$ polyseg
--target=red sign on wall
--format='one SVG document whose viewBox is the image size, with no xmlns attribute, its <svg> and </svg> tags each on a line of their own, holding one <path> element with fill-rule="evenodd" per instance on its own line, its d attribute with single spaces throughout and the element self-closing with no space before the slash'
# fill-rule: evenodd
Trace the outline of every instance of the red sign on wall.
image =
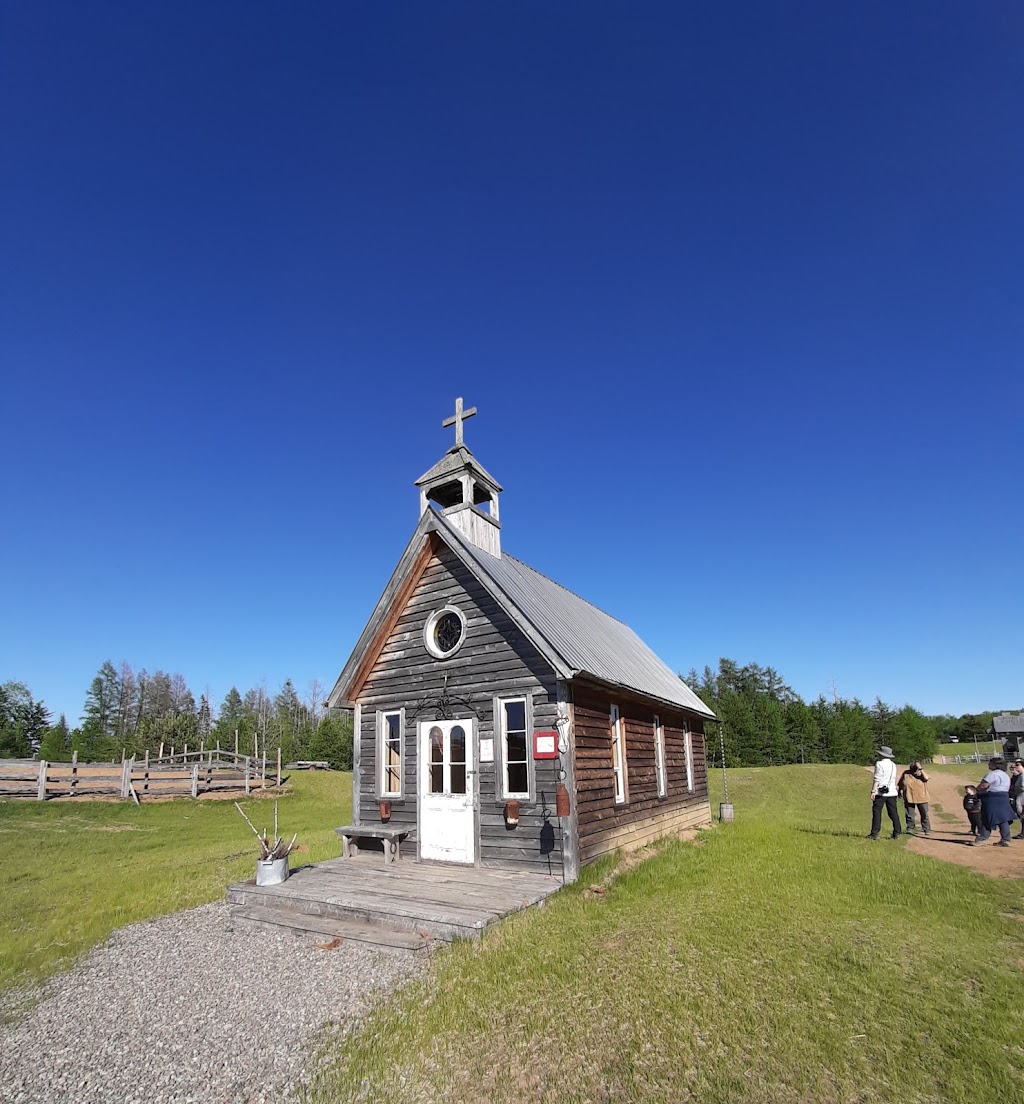
<svg viewBox="0 0 1024 1104">
<path fill-rule="evenodd" d="M 534 731 L 533 759 L 554 759 L 558 757 L 558 731 Z"/>
</svg>

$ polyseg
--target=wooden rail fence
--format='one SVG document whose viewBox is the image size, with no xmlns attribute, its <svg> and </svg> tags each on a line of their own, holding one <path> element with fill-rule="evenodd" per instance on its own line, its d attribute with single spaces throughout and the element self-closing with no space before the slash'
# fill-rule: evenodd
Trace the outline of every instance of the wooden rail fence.
<svg viewBox="0 0 1024 1104">
<path fill-rule="evenodd" d="M 0 760 L 0 797 L 32 797 L 41 801 L 57 797 L 84 797 L 116 796 L 138 802 L 149 796 L 198 796 L 219 791 L 245 793 L 281 785 L 281 756 L 269 769 L 265 757 L 244 755 L 216 748 L 151 757 L 148 752 L 141 758 L 124 758 L 121 763 L 79 763 L 75 752 L 70 763 L 27 760 Z"/>
</svg>

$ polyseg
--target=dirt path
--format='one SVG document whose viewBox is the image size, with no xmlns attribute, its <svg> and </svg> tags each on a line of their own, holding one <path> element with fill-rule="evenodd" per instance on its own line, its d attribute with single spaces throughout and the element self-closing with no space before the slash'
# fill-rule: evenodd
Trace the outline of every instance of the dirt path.
<svg viewBox="0 0 1024 1104">
<path fill-rule="evenodd" d="M 929 774 L 929 789 L 932 832 L 930 838 L 919 834 L 911 838 L 907 845 L 910 850 L 971 868 L 993 877 L 1024 878 L 1024 840 L 1014 839 L 1010 848 L 993 846 L 993 840 L 998 840 L 998 832 L 986 843 L 972 847 L 967 818 L 962 808 L 963 784 L 976 784 L 986 769 L 981 765 L 972 774 L 967 767 L 962 775 L 936 771 Z M 1020 830 L 1020 821 L 1015 821 L 1011 827 L 1015 836 Z M 902 800 L 900 806 L 901 818 L 904 812 Z"/>
</svg>

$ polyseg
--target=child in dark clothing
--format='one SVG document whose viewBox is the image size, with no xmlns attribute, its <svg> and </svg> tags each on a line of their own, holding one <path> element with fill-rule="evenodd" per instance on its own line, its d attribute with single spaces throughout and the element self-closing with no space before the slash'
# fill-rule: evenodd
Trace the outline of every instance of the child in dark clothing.
<svg viewBox="0 0 1024 1104">
<path fill-rule="evenodd" d="M 981 828 L 981 797 L 977 794 L 976 787 L 968 784 L 965 788 L 965 795 L 963 799 L 963 807 L 968 816 L 971 834 L 976 836 Z"/>
</svg>

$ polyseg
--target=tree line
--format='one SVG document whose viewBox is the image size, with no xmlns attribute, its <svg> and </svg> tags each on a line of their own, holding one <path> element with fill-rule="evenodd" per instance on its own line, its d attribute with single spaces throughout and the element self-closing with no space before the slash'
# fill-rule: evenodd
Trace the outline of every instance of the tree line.
<svg viewBox="0 0 1024 1104">
<path fill-rule="evenodd" d="M 352 719 L 349 713 L 324 709 L 325 686 L 314 679 L 302 698 L 289 678 L 272 697 L 263 685 L 241 693 L 233 686 L 215 711 L 206 694 L 195 695 L 181 674 L 133 669 L 126 661 L 118 668 L 105 661 L 87 689 L 79 725 L 71 729 L 63 715 L 52 725 L 50 711 L 19 681 L 0 683 L 0 758 L 20 758 L 36 754 L 49 761 L 67 761 L 76 750 L 81 761 L 97 761 L 156 752 L 161 748 L 220 744 L 230 750 L 237 744 L 243 753 L 266 749 L 269 757 L 281 750 L 283 761 L 320 760 L 347 771 L 352 766 Z M 909 705 L 894 708 L 877 697 L 871 706 L 835 693 L 806 702 L 792 690 L 775 668 L 721 658 L 717 668 L 691 669 L 684 679 L 723 722 L 726 763 L 738 766 L 767 766 L 794 763 L 867 763 L 879 745 L 891 745 L 898 761 L 932 757 L 938 744 L 955 737 L 964 742 L 989 729 L 994 713 L 928 716 Z M 720 758 L 717 739 L 710 739 L 708 756 Z"/>
<path fill-rule="evenodd" d="M 35 701 L 26 685 L 11 681 L 0 686 L 0 757 L 26 757 L 36 753 L 47 761 L 69 761 L 76 751 L 80 761 L 102 761 L 159 752 L 160 748 L 210 747 L 219 742 L 223 748 L 247 754 L 257 751 L 275 758 L 279 748 L 284 762 L 306 760 L 328 761 L 335 769 L 350 770 L 352 765 L 352 718 L 347 712 L 327 710 L 324 705 L 325 687 L 315 679 L 302 699 L 289 678 L 272 697 L 263 685 L 241 693 L 232 685 L 216 713 L 205 693 L 197 698 L 181 674 L 133 669 L 126 661 L 118 668 L 106 660 L 87 689 L 79 725 L 71 729 L 63 713 L 55 725 L 43 701 Z"/>
<path fill-rule="evenodd" d="M 872 705 L 834 693 L 807 703 L 789 687 L 777 669 L 752 663 L 741 666 L 731 659 L 721 658 L 716 671 L 706 665 L 701 674 L 692 668 L 684 679 L 722 721 L 727 764 L 738 766 L 767 766 L 797 763 L 870 763 L 875 749 L 882 745 L 891 747 L 898 762 L 931 757 L 940 743 L 955 738 L 965 742 L 988 729 L 994 713 L 928 716 L 908 704 L 896 708 L 876 698 Z M 708 755 L 721 761 L 717 738 L 709 741 Z"/>
</svg>

